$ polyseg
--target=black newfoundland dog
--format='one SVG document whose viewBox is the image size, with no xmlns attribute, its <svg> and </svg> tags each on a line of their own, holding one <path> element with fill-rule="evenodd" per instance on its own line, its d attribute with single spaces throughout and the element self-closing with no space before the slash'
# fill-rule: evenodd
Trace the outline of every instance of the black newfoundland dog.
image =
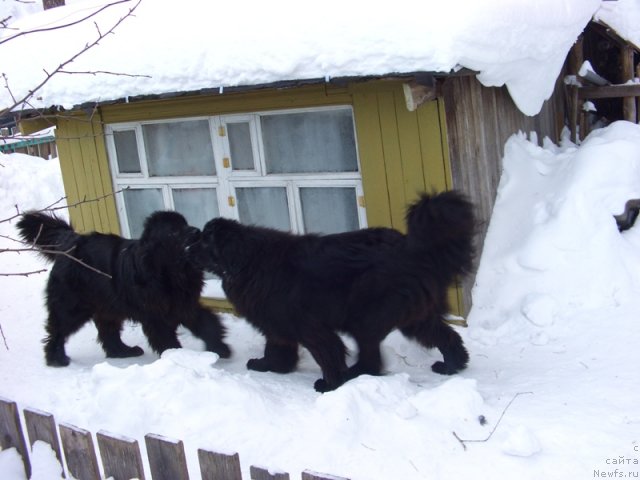
<svg viewBox="0 0 640 480">
<path fill-rule="evenodd" d="M 458 276 L 470 271 L 473 261 L 473 239 L 475 224 L 472 204 L 458 192 L 447 192 L 435 195 L 425 195 L 407 210 L 407 236 L 389 228 L 373 228 L 331 235 L 296 235 L 270 229 L 243 225 L 231 219 L 216 218 L 208 222 L 203 231 L 202 240 L 191 251 L 201 265 L 221 277 L 224 291 L 239 313 L 266 336 L 266 344 L 263 358 L 249 360 L 247 367 L 253 370 L 286 373 L 294 370 L 298 361 L 298 344 L 306 347 L 322 369 L 323 377 L 315 382 L 315 389 L 320 392 L 330 391 L 361 374 L 380 375 L 382 371 L 380 343 L 395 328 L 426 347 L 439 349 L 444 358 L 432 366 L 433 371 L 442 374 L 453 374 L 465 368 L 469 358 L 460 335 L 442 319 L 449 311 L 447 292 Z M 349 334 L 356 341 L 359 352 L 357 362 L 349 368 L 345 362 L 346 349 L 337 332 Z"/>
<path fill-rule="evenodd" d="M 199 300 L 203 282 L 203 271 L 189 260 L 187 250 L 200 236 L 199 230 L 188 225 L 183 216 L 176 212 L 160 211 L 152 214 L 146 220 L 140 240 L 131 240 L 110 234 L 92 233 L 84 235 L 77 234 L 67 222 L 55 216 L 36 212 L 25 213 L 16 225 L 23 240 L 36 247 L 45 258 L 54 262 L 46 289 L 46 301 L 49 315 L 46 326 L 47 335 L 44 350 L 47 364 L 51 366 L 67 366 L 70 360 L 65 351 L 65 340 L 92 318 L 98 330 L 98 339 L 108 357 L 130 357 L 142 355 L 143 351 L 139 346 L 130 347 L 122 342 L 120 334 L 125 318 L 139 322 L 152 348 L 159 353 L 167 349 L 181 347 L 176 335 L 177 326 L 183 324 L 197 337 L 204 341 L 207 349 L 225 358 L 230 355 L 229 347 L 223 342 L 224 328 L 216 315 L 200 305 Z"/>
</svg>

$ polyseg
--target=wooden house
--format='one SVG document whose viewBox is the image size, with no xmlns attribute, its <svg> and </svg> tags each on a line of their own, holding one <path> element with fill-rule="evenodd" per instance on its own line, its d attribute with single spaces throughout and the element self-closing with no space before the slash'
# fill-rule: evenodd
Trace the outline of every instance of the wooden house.
<svg viewBox="0 0 640 480">
<path fill-rule="evenodd" d="M 448 74 L 428 72 L 291 81 L 232 88 L 174 92 L 170 94 L 138 96 L 81 105 L 69 111 L 55 111 L 57 145 L 72 220 L 76 228 L 137 236 L 146 215 L 155 209 L 178 209 L 197 227 L 218 214 L 291 231 L 328 233 L 372 226 L 387 226 L 404 230 L 405 207 L 422 192 L 457 188 L 469 195 L 478 208 L 478 252 L 487 227 L 499 181 L 504 142 L 516 132 L 532 132 L 557 142 L 572 112 L 577 112 L 577 101 L 571 103 L 562 73 L 557 80 L 555 91 L 536 116 L 525 116 L 516 106 L 506 88 L 484 87 L 472 71 L 463 70 Z M 452 293 L 452 302 L 460 315 L 469 311 L 472 277 Z M 43 121 L 42 116 L 21 122 L 24 130 L 40 129 Z M 212 295 L 206 300 L 218 308 L 230 307 L 224 299 Z"/>
<path fill-rule="evenodd" d="M 507 138 L 518 131 L 534 131 L 557 141 L 563 122 L 562 92 L 547 102 L 539 116 L 527 117 L 517 109 L 505 88 L 484 88 L 472 74 L 440 77 L 423 74 L 404 78 L 355 79 L 218 92 L 180 95 L 169 98 L 145 98 L 100 105 L 88 112 L 81 109 L 56 116 L 58 151 L 73 224 L 82 231 L 94 230 L 136 236 L 140 231 L 143 218 L 154 209 L 169 208 L 184 212 L 192 223 L 199 226 L 215 215 L 227 215 L 249 222 L 302 231 L 330 232 L 370 226 L 389 226 L 404 230 L 405 207 L 421 192 L 457 188 L 467 193 L 477 206 L 479 219 L 486 229 L 499 179 L 502 148 Z M 298 168 L 295 155 L 309 146 L 298 142 L 306 134 L 313 150 L 324 149 L 321 156 Z M 291 153 L 291 164 L 268 165 L 279 136 Z M 455 304 L 462 313 L 469 308 L 469 286 L 456 293 Z M 207 168 L 188 159 L 207 158 Z M 322 165 L 327 154 L 335 158 L 327 168 Z M 220 307 L 226 302 L 213 301 Z"/>
</svg>

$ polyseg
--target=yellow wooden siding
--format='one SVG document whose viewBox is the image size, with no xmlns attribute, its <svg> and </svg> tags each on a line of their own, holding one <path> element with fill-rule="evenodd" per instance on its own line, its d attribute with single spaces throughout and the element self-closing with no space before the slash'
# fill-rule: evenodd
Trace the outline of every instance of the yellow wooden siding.
<svg viewBox="0 0 640 480">
<path fill-rule="evenodd" d="M 107 195 L 104 200 L 82 204 L 72 209 L 71 217 L 77 227 L 84 231 L 94 230 L 120 233 L 104 137 L 103 124 L 271 110 L 348 104 L 353 106 L 357 140 L 368 221 L 369 226 L 389 226 L 404 231 L 406 208 L 423 191 L 438 191 L 449 188 L 451 184 L 442 104 L 438 101 L 428 102 L 413 112 L 407 110 L 401 82 L 382 81 L 350 84 L 347 88 L 318 86 L 205 96 L 184 97 L 102 106 L 91 121 L 82 116 L 59 120 L 57 134 L 65 186 L 70 204 Z M 207 304 L 221 309 L 229 304 L 208 298 Z M 459 306 L 458 295 L 454 291 L 451 305 Z"/>
<path fill-rule="evenodd" d="M 58 146 L 61 168 L 71 221 L 77 229 L 84 232 L 95 231 L 118 233 L 120 232 L 104 139 L 104 132 L 98 114 L 90 118 L 82 115 L 59 118 L 56 133 L 56 141 Z"/>
</svg>

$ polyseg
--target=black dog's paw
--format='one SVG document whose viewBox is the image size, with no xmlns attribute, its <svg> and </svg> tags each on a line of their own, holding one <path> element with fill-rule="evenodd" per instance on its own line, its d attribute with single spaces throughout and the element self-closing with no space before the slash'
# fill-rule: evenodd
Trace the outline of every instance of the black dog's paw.
<svg viewBox="0 0 640 480">
<path fill-rule="evenodd" d="M 230 358 L 231 356 L 231 350 L 229 346 L 224 343 L 220 343 L 209 350 L 219 355 L 220 358 L 225 359 Z"/>
<path fill-rule="evenodd" d="M 265 358 L 261 358 L 259 359 L 250 359 L 247 363 L 246 367 L 250 370 L 258 371 L 262 372 L 266 372 L 270 371 L 269 365 Z"/>
<path fill-rule="evenodd" d="M 48 358 L 46 360 L 47 365 L 53 367 L 65 367 L 69 365 L 70 363 L 70 359 L 68 356 L 64 355 L 65 356 L 59 356 Z"/>
<path fill-rule="evenodd" d="M 333 390 L 326 381 L 322 378 L 319 378 L 314 384 L 314 388 L 317 392 L 321 393 L 325 393 L 329 391 Z"/>
<path fill-rule="evenodd" d="M 107 353 L 107 357 L 112 358 L 123 358 L 138 357 L 144 355 L 144 350 L 140 347 L 134 346 L 132 347 L 120 348 L 116 350 L 112 350 Z"/>
<path fill-rule="evenodd" d="M 460 369 L 451 366 L 442 361 L 438 361 L 433 364 L 431 368 L 433 372 L 443 375 L 452 375 L 458 373 Z"/>
</svg>

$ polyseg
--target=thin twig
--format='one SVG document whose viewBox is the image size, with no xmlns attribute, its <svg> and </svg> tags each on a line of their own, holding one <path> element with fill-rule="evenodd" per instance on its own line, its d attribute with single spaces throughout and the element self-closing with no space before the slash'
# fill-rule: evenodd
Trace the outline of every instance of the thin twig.
<svg viewBox="0 0 640 480">
<path fill-rule="evenodd" d="M 150 75 L 136 74 L 132 74 L 100 70 L 92 71 L 77 71 L 61 70 L 57 73 L 64 74 L 78 74 L 91 75 L 96 76 L 94 75 L 101 74 L 108 75 L 129 77 L 136 78 L 152 78 L 152 76 Z"/>
<path fill-rule="evenodd" d="M 483 443 L 489 441 L 497 429 L 501 422 L 506 412 L 518 396 L 529 394 L 533 394 L 533 392 L 520 392 L 516 393 L 506 406 L 503 411 L 494 427 L 489 434 L 485 439 L 463 439 L 458 436 L 456 432 L 452 432 L 454 437 L 460 442 L 466 452 L 466 443 Z"/>
</svg>

